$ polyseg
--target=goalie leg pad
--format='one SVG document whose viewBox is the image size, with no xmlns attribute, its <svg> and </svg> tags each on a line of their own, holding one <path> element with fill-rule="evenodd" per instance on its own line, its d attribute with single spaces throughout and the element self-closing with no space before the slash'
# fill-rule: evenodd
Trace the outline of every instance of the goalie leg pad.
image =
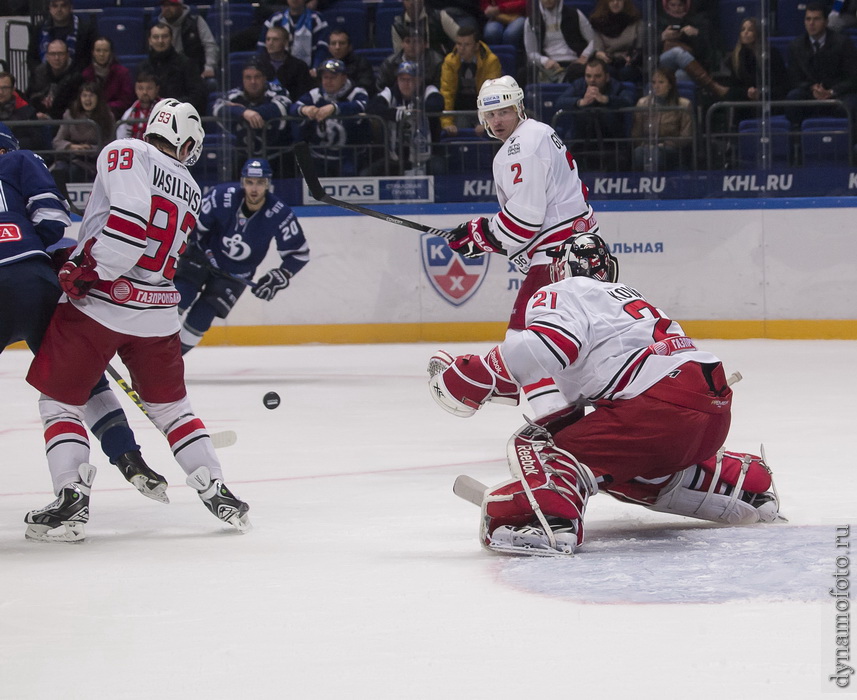
<svg viewBox="0 0 857 700">
<path fill-rule="evenodd" d="M 621 500 L 641 503 L 653 510 L 702 519 L 729 525 L 739 525 L 786 520 L 779 513 L 779 500 L 770 471 L 763 457 L 744 453 L 728 452 L 722 449 L 716 455 L 701 463 L 687 468 L 674 475 L 665 486 L 636 479 L 626 484 L 611 485 L 607 491 Z"/>
<path fill-rule="evenodd" d="M 556 447 L 545 430 L 535 425 L 528 425 L 510 438 L 507 453 L 511 470 L 517 477 L 490 490 L 483 499 L 480 543 L 489 550 L 510 553 L 545 555 L 572 554 L 584 541 L 583 517 L 589 496 L 598 491 L 593 473 L 569 453 Z"/>
</svg>

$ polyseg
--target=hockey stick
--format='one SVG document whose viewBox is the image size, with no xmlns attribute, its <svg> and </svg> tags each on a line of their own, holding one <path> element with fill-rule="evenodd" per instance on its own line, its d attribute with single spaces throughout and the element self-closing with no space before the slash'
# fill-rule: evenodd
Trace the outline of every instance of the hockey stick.
<svg viewBox="0 0 857 700">
<path fill-rule="evenodd" d="M 108 373 L 116 382 L 142 412 L 151 420 L 151 417 L 142 402 L 136 391 L 131 387 L 117 370 L 109 363 L 106 368 Z M 229 447 L 237 442 L 237 432 L 230 430 L 209 433 L 215 449 Z"/>
<path fill-rule="evenodd" d="M 367 208 L 357 204 L 334 198 L 326 193 L 316 174 L 307 142 L 298 142 L 294 148 L 294 154 L 310 193 L 315 200 L 388 222 L 397 225 L 443 237 L 448 239 L 449 231 L 428 226 L 406 219 Z"/>
<path fill-rule="evenodd" d="M 471 477 L 466 475 L 460 475 L 455 480 L 453 487 L 453 493 L 457 496 L 477 506 L 481 506 L 485 492 L 489 489 L 486 485 Z M 739 371 L 735 371 L 727 379 L 727 385 L 731 386 L 744 378 Z"/>
<path fill-rule="evenodd" d="M 67 187 L 67 183 L 64 181 L 58 181 L 54 176 L 54 180 L 60 193 L 65 199 L 69 207 L 70 212 L 81 217 L 84 215 L 84 211 L 78 208 L 71 200 Z"/>
<path fill-rule="evenodd" d="M 252 279 L 247 279 L 233 275 L 221 269 L 214 257 L 212 250 L 206 250 L 204 251 L 211 269 L 218 274 L 228 279 L 245 285 L 253 289 L 255 289 L 257 285 Z"/>
</svg>

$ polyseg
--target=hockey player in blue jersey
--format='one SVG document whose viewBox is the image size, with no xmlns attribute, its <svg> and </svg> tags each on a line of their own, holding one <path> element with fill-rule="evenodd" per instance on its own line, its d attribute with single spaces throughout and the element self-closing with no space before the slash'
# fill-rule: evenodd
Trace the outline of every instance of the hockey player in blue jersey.
<svg viewBox="0 0 857 700">
<path fill-rule="evenodd" d="M 270 192 L 272 168 L 266 159 L 250 159 L 242 166 L 240 186 L 230 183 L 218 185 L 210 190 L 203 201 L 195 233 L 190 237 L 188 247 L 178 262 L 174 283 L 181 295 L 179 310 L 185 317 L 180 334 L 183 355 L 195 347 L 216 318 L 226 318 L 247 285 L 252 279 L 274 240 L 282 261 L 280 265 L 264 274 L 253 286 L 252 293 L 260 299 L 271 300 L 309 260 L 309 249 L 300 223 L 288 205 Z"/>
<path fill-rule="evenodd" d="M 23 340 L 35 354 L 38 348 L 61 294 L 56 272 L 47 249 L 60 241 L 70 222 L 67 206 L 43 160 L 31 151 L 19 149 L 18 141 L 7 127 L 0 123 L 0 353 L 10 344 Z M 166 480 L 146 465 L 124 412 L 105 379 L 102 375 L 86 405 L 86 422 L 110 460 L 141 493 L 160 502 L 168 502 Z"/>
</svg>

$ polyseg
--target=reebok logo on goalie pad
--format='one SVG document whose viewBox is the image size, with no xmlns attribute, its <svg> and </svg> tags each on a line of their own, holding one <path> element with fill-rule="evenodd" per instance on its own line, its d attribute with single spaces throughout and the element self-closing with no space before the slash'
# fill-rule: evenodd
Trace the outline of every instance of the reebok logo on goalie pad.
<svg viewBox="0 0 857 700">
<path fill-rule="evenodd" d="M 5 223 L 0 225 L 0 242 L 9 242 L 20 241 L 22 238 L 22 233 L 20 228 L 17 224 Z"/>
</svg>

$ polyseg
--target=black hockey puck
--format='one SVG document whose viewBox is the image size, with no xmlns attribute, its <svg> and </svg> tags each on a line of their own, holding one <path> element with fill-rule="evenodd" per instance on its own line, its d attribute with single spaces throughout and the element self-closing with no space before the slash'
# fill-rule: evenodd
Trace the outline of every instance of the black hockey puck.
<svg viewBox="0 0 857 700">
<path fill-rule="evenodd" d="M 272 391 L 265 394 L 263 398 L 263 403 L 265 407 L 271 410 L 276 409 L 280 404 L 280 396 L 275 392 Z"/>
</svg>

